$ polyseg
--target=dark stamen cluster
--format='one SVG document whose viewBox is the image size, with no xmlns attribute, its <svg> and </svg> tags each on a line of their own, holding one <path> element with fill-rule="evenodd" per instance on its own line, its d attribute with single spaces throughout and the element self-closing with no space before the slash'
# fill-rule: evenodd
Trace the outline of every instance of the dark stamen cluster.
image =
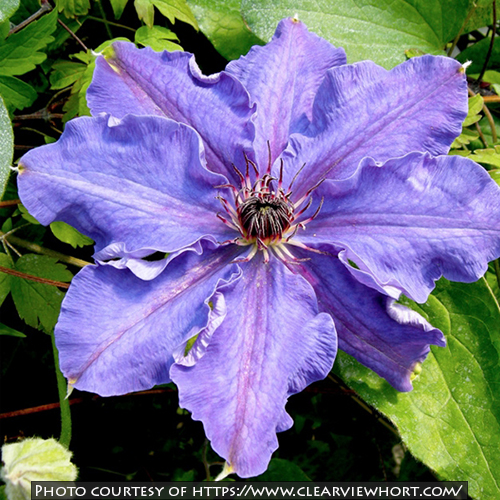
<svg viewBox="0 0 500 500">
<path fill-rule="evenodd" d="M 258 196 L 252 196 L 243 202 L 238 208 L 238 214 L 241 225 L 245 232 L 247 237 L 263 240 L 281 238 L 283 234 L 290 226 L 293 219 L 293 208 L 286 200 L 274 194 L 269 193 Z"/>
</svg>

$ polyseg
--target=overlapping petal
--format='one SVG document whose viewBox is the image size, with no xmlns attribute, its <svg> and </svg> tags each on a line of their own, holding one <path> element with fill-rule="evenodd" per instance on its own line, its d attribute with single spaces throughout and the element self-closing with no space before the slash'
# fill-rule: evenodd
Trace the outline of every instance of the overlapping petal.
<svg viewBox="0 0 500 500">
<path fill-rule="evenodd" d="M 288 427 L 291 421 L 285 414 L 284 408 L 288 395 L 301 389 L 313 381 L 324 378 L 331 368 L 336 352 L 336 334 L 330 315 L 318 313 L 317 301 L 309 284 L 301 277 L 293 274 L 276 258 L 264 266 L 261 257 L 256 257 L 242 268 L 242 278 L 235 283 L 218 287 L 224 298 L 226 314 L 219 327 L 201 334 L 196 343 L 203 342 L 204 334 L 209 336 L 204 354 L 194 363 L 178 361 L 171 369 L 171 377 L 179 388 L 180 405 L 192 412 L 194 419 L 203 421 L 206 433 L 215 451 L 225 458 L 239 477 L 249 477 L 262 473 L 266 468 L 272 453 L 278 446 L 276 432 Z"/>
<path fill-rule="evenodd" d="M 317 218 L 310 223 L 300 239 L 313 246 L 320 242 L 329 242 L 345 249 L 345 257 L 373 275 L 379 285 L 395 287 L 418 302 L 425 302 L 437 279 L 442 276 L 454 281 L 473 282 L 486 272 L 488 262 L 500 255 L 500 189 L 484 169 L 470 160 L 457 156 L 432 158 L 429 154 L 411 153 L 404 157 L 390 160 L 381 165 L 370 158 L 365 159 L 352 177 L 343 181 L 327 181 L 318 188 L 318 196 L 324 196 L 324 204 Z"/>
<path fill-rule="evenodd" d="M 413 151 L 429 152 L 434 155 L 446 154 L 452 142 L 461 132 L 461 125 L 467 113 L 467 86 L 464 69 L 457 61 L 446 57 L 422 56 L 408 61 L 388 71 L 369 61 L 343 66 L 329 70 L 318 92 L 314 103 L 312 125 L 303 135 L 295 134 L 291 136 L 290 145 L 283 157 L 289 180 L 305 162 L 305 167 L 297 179 L 295 195 L 300 196 L 322 178 L 346 178 L 354 172 L 363 157 L 370 156 L 380 161 L 401 156 Z"/>
<path fill-rule="evenodd" d="M 203 139 L 209 169 L 223 174 L 229 179 L 237 180 L 231 164 L 244 165 L 244 150 L 251 151 L 255 131 L 251 119 L 255 109 L 251 108 L 249 94 L 238 80 L 225 72 L 207 77 L 201 74 L 192 54 L 181 52 L 154 52 L 151 48 L 137 49 L 132 43 L 116 42 L 97 61 L 92 83 L 88 89 L 87 98 L 93 116 L 106 111 L 119 119 L 128 114 L 163 116 L 194 127 Z"/>
<path fill-rule="evenodd" d="M 58 219 L 66 222 L 95 240 L 98 252 L 110 246 L 116 250 L 114 255 L 110 250 L 108 258 L 127 256 L 138 258 L 157 251 L 175 252 L 188 247 L 204 237 L 220 242 L 229 238 L 227 228 L 216 216 L 221 204 L 215 199 L 214 186 L 225 182 L 225 178 L 205 169 L 201 142 L 195 131 L 189 127 L 161 117 L 140 117 L 129 115 L 120 121 L 106 116 L 94 118 L 80 118 L 69 123 L 61 139 L 56 143 L 39 148 L 25 155 L 20 163 L 19 189 L 24 203 L 30 212 L 44 225 Z"/>
<path fill-rule="evenodd" d="M 97 393 L 104 396 L 115 395 L 149 388 L 157 384 L 169 382 L 169 370 L 173 360 L 172 355 L 176 348 L 207 325 L 210 310 L 208 302 L 218 286 L 225 283 L 231 283 L 239 278 L 240 270 L 236 264 L 229 264 L 235 255 L 234 247 L 212 249 L 207 243 L 201 256 L 194 252 L 185 252 L 169 264 L 168 269 L 150 282 L 142 280 L 127 270 L 118 270 L 110 266 L 87 266 L 76 275 L 64 300 L 60 317 L 55 331 L 56 341 L 59 352 L 61 369 L 69 382 L 79 389 Z"/>
<path fill-rule="evenodd" d="M 293 266 L 294 270 L 306 278 L 315 290 L 320 310 L 332 315 L 338 335 L 339 348 L 351 355 L 385 379 L 399 391 L 408 391 L 412 389 L 411 378 L 417 364 L 424 361 L 429 351 L 429 344 L 444 346 L 445 342 L 442 333 L 433 327 L 417 313 L 399 304 L 395 304 L 393 299 L 375 290 L 366 286 L 353 277 L 338 258 L 335 249 L 329 246 L 321 246 L 325 254 L 318 254 L 310 252 L 296 251 L 297 255 L 309 259 Z"/>
<path fill-rule="evenodd" d="M 303 22 L 288 17 L 280 22 L 272 40 L 263 47 L 254 46 L 247 55 L 229 63 L 226 69 L 228 73 L 233 74 L 247 89 L 253 101 L 257 103 L 257 112 L 254 118 L 256 129 L 255 149 L 257 157 L 257 162 L 262 172 L 268 167 L 268 140 L 271 151 L 271 163 L 275 160 L 287 145 L 290 133 L 300 131 L 305 128 L 311 118 L 314 98 L 327 70 L 346 63 L 346 57 L 343 49 L 335 47 L 315 34 L 309 32 Z"/>
</svg>

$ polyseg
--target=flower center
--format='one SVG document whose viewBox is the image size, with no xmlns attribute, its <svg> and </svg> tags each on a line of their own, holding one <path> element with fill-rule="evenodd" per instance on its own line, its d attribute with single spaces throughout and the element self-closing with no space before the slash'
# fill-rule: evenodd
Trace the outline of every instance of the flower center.
<svg viewBox="0 0 500 500">
<path fill-rule="evenodd" d="M 217 214 L 223 223 L 238 232 L 240 236 L 224 243 L 234 243 L 244 246 L 250 246 L 250 251 L 247 256 L 239 261 L 248 261 L 260 251 L 264 253 L 264 262 L 268 262 L 272 251 L 282 262 L 291 263 L 299 261 L 288 249 L 289 245 L 296 246 L 312 251 L 319 252 L 293 239 L 299 229 L 305 229 L 306 225 L 316 217 L 320 211 L 323 199 L 312 216 L 304 218 L 304 214 L 312 204 L 312 199 L 309 195 L 324 181 L 320 182 L 307 191 L 305 195 L 295 202 L 291 202 L 292 186 L 300 170 L 285 191 L 283 187 L 283 162 L 281 162 L 279 179 L 271 176 L 271 154 L 267 172 L 260 178 L 257 166 L 245 156 L 246 164 L 246 176 L 233 166 L 241 181 L 240 187 L 229 184 L 221 185 L 216 187 L 230 189 L 232 193 L 233 203 L 221 196 L 217 196 L 228 215 Z M 253 182 L 250 173 L 250 166 L 254 170 L 255 176 Z"/>
<path fill-rule="evenodd" d="M 237 211 L 239 221 L 247 239 L 259 239 L 263 241 L 270 241 L 282 238 L 283 234 L 290 226 L 293 220 L 293 206 L 282 197 L 273 193 L 265 193 L 258 196 L 252 196 L 245 201 L 239 206 Z"/>
</svg>

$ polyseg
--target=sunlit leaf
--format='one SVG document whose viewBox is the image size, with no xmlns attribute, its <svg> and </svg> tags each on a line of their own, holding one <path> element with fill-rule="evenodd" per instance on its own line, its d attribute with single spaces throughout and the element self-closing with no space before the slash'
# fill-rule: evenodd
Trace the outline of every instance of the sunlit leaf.
<svg viewBox="0 0 500 500">
<path fill-rule="evenodd" d="M 50 227 L 53 233 L 57 238 L 65 243 L 70 244 L 74 248 L 81 247 L 94 244 L 94 242 L 92 239 L 82 234 L 78 231 L 69 225 L 61 221 L 57 221 L 50 224 Z"/>
<path fill-rule="evenodd" d="M 19 8 L 20 0 L 2 0 L 0 7 L 0 24 L 9 19 L 16 11 Z"/>
<path fill-rule="evenodd" d="M 10 118 L 2 98 L 0 96 L 0 199 L 2 199 L 8 180 L 13 157 L 14 141 L 13 132 Z"/>
<path fill-rule="evenodd" d="M 70 18 L 87 14 L 89 10 L 90 6 L 90 0 L 56 0 L 57 11 L 63 13 L 64 17 Z"/>
<path fill-rule="evenodd" d="M 467 157 L 479 163 L 490 165 L 500 168 L 500 146 L 495 146 L 494 148 L 482 149 L 477 149 L 471 154 Z"/>
<path fill-rule="evenodd" d="M 414 382 L 414 391 L 407 393 L 398 393 L 389 384 L 345 354 L 341 354 L 336 363 L 336 371 L 356 392 L 395 423 L 404 441 L 414 456 L 436 471 L 442 479 L 469 481 L 469 492 L 473 498 L 500 498 L 500 466 L 498 451 L 500 444 L 500 395 L 498 391 L 500 380 L 499 358 L 500 342 L 500 307 L 485 279 L 472 284 L 450 283 L 442 279 L 425 305 L 413 307 L 426 316 L 433 325 L 441 329 L 447 338 L 447 348 L 433 347 L 418 378 Z"/>
<path fill-rule="evenodd" d="M 148 27 L 152 29 L 154 22 L 154 6 L 172 23 L 175 23 L 176 19 L 191 25 L 198 30 L 198 26 L 197 22 L 185 0 L 135 0 L 134 3 L 139 19 L 143 20 Z"/>
<path fill-rule="evenodd" d="M 143 26 L 137 30 L 135 34 L 135 42 L 138 44 L 151 47 L 154 51 L 164 51 L 162 50 L 174 51 L 183 50 L 181 46 L 177 43 L 179 41 L 176 35 L 169 29 L 159 26 L 154 26 L 150 28 L 147 26 Z"/>
<path fill-rule="evenodd" d="M 264 44 L 261 40 L 249 30 L 241 15 L 240 0 L 188 0 L 188 4 L 197 20 L 201 31 L 203 32 L 212 43 L 218 52 L 227 59 L 236 59 L 242 55 L 246 54 L 253 45 Z"/>
<path fill-rule="evenodd" d="M 310 29 L 334 44 L 345 48 L 348 62 L 370 59 L 387 68 L 391 68 L 405 60 L 405 49 L 419 49 L 430 54 L 443 54 L 446 43 L 453 39 L 459 31 L 467 15 L 469 4 L 469 0 L 380 0 L 376 2 L 372 0 L 359 0 L 355 4 L 350 0 L 338 0 L 334 2 L 327 0 L 312 1 L 306 0 L 281 0 L 277 2 L 270 2 L 266 0 L 242 0 L 242 14 L 252 31 L 260 38 L 266 41 L 270 39 L 280 19 L 291 16 L 297 15 Z"/>
</svg>

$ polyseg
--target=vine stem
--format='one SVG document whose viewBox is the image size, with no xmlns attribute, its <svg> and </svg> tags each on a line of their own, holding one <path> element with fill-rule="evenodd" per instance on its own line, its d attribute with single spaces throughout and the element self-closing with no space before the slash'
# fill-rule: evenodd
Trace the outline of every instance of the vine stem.
<svg viewBox="0 0 500 500">
<path fill-rule="evenodd" d="M 477 78 L 477 82 L 481 81 L 487 68 L 492 52 L 495 41 L 496 35 L 496 25 L 497 21 L 496 4 L 496 0 L 493 0 L 492 4 L 493 10 L 493 26 L 491 39 L 488 51 L 479 77 Z"/>
<path fill-rule="evenodd" d="M 64 23 L 59 19 L 56 21 L 74 38 L 83 48 L 87 53 L 88 49 L 86 46 L 78 36 Z"/>
<path fill-rule="evenodd" d="M 82 268 L 93 263 L 86 261 L 49 249 L 44 248 L 40 245 L 33 243 L 0 231 L 0 239 L 8 239 L 9 243 L 13 244 L 22 248 L 32 251 L 32 252 L 53 257 L 64 263 L 78 267 Z"/>
<path fill-rule="evenodd" d="M 17 205 L 21 202 L 20 201 L 19 199 L 13 199 L 15 200 L 10 200 L 0 201 L 0 208 L 3 208 Z"/>
<path fill-rule="evenodd" d="M 56 346 L 54 333 L 52 331 L 51 336 L 55 368 L 57 383 L 61 417 L 61 432 L 59 442 L 67 448 L 68 448 L 71 441 L 72 430 L 72 426 L 70 406 L 70 402 L 67 398 L 67 382 L 59 367 L 59 360 L 58 351 Z"/>
<path fill-rule="evenodd" d="M 497 134 L 495 125 L 493 117 L 487 106 L 485 102 L 485 98 L 483 96 L 483 105 L 482 109 L 489 123 L 491 129 L 492 135 L 493 143 L 497 142 Z M 477 95 L 468 87 L 468 93 L 470 97 L 474 97 Z M 484 136 L 480 133 L 482 140 L 486 144 Z M 479 126 L 476 121 L 476 126 L 478 130 L 481 130 Z"/>
<path fill-rule="evenodd" d="M 26 26 L 35 20 L 43 14 L 52 10 L 52 8 L 48 0 L 42 0 L 40 9 L 32 15 L 19 24 L 15 26 L 10 30 L 8 34 L 9 36 L 19 31 Z"/>
<path fill-rule="evenodd" d="M 2 266 L 0 266 L 0 272 L 7 274 L 24 279 L 32 281 L 59 287 L 60 288 L 64 288 L 66 289 L 70 287 L 69 283 L 66 283 L 48 279 L 39 277 L 15 270 Z"/>
<path fill-rule="evenodd" d="M 469 11 L 466 18 L 463 23 L 458 33 L 448 51 L 447 54 L 448 57 L 451 57 L 452 53 L 458 42 L 460 37 L 462 34 L 464 30 L 466 25 L 476 10 L 478 5 L 474 2 Z"/>
</svg>

